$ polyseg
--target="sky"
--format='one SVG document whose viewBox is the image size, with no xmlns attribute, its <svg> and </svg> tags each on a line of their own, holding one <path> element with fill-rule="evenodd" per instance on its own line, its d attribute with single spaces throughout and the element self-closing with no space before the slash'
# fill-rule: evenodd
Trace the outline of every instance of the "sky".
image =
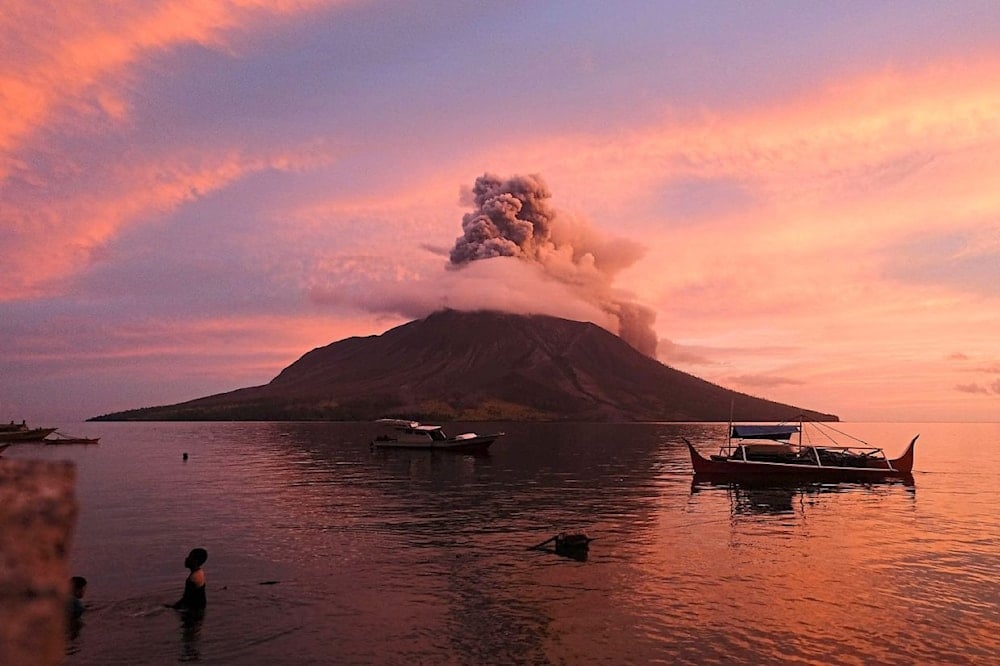
<svg viewBox="0 0 1000 666">
<path fill-rule="evenodd" d="M 742 392 L 839 415 L 845 421 L 1000 421 L 1000 32 L 1000 3 L 983 2 L 528 2 L 253 0 L 112 2 L 0 0 L 0 419 L 53 425 L 129 408 L 167 404 L 267 382 L 308 350 L 348 337 L 374 335 L 443 307 L 549 314 L 592 321 L 619 334 L 629 312 L 638 314 L 644 351 L 667 365 Z M 503 200 L 510 184 L 527 186 L 545 218 L 513 252 L 476 253 L 491 195 Z"/>
</svg>

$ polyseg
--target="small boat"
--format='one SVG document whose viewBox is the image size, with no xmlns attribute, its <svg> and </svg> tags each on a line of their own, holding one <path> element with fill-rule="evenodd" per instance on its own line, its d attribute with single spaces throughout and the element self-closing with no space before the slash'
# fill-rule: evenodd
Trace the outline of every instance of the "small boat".
<svg viewBox="0 0 1000 666">
<path fill-rule="evenodd" d="M 377 436 L 370 444 L 376 448 L 395 448 L 467 451 L 484 451 L 498 438 L 506 434 L 502 432 L 486 435 L 480 435 L 471 432 L 449 437 L 439 425 L 432 425 L 401 419 L 380 419 L 375 422 L 392 429 L 388 433 Z"/>
<path fill-rule="evenodd" d="M 914 447 L 919 435 L 914 437 L 902 455 L 894 459 L 887 459 L 882 449 L 852 437 L 858 445 L 838 445 L 834 439 L 827 435 L 833 445 L 802 443 L 802 424 L 796 425 L 730 425 L 728 441 L 720 447 L 719 454 L 704 457 L 686 438 L 695 477 L 741 481 L 766 481 L 796 480 L 816 482 L 828 481 L 833 482 L 848 481 L 871 482 L 911 478 L 914 459 Z M 798 432 L 798 442 L 793 444 L 791 438 Z M 834 431 L 845 437 L 850 435 Z"/>
<path fill-rule="evenodd" d="M 52 438 L 47 438 L 42 441 L 46 444 L 52 445 L 75 444 L 98 444 L 100 439 L 99 437 L 95 438 L 75 437 L 63 434 L 56 430 L 53 434 L 56 436 Z"/>
<path fill-rule="evenodd" d="M 11 421 L 10 424 L 0 424 L 0 442 L 7 442 L 11 443 L 24 442 L 37 442 L 42 440 L 50 434 L 56 431 L 56 428 L 29 428 L 23 420 L 19 425 Z"/>
</svg>

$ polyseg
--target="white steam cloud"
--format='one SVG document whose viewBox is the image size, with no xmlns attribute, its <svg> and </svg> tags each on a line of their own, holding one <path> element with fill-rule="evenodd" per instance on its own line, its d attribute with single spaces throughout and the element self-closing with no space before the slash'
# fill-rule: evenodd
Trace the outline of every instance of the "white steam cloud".
<svg viewBox="0 0 1000 666">
<path fill-rule="evenodd" d="M 603 313 L 621 338 L 642 353 L 655 358 L 658 339 L 653 328 L 655 313 L 612 287 L 614 277 L 641 257 L 644 250 L 638 244 L 622 239 L 609 239 L 584 222 L 552 208 L 549 202 L 551 194 L 539 175 L 513 176 L 505 180 L 493 174 L 486 174 L 476 179 L 467 202 L 475 209 L 462 217 L 463 236 L 458 237 L 449 255 L 451 268 L 459 270 L 473 262 L 496 257 L 514 257 L 534 266 L 547 280 L 561 284 L 575 297 Z"/>
</svg>

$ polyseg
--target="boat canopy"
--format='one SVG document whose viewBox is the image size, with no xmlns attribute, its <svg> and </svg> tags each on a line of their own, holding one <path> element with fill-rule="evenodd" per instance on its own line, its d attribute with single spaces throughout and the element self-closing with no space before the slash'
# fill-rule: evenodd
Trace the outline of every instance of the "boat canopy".
<svg viewBox="0 0 1000 666">
<path fill-rule="evenodd" d="M 376 422 L 387 426 L 400 427 L 405 427 L 414 428 L 420 426 L 419 422 L 403 419 L 386 418 L 376 419 Z"/>
<path fill-rule="evenodd" d="M 731 437 L 735 438 L 748 439 L 783 440 L 789 439 L 791 435 L 799 432 L 799 426 L 795 425 L 733 425 L 732 430 Z"/>
</svg>

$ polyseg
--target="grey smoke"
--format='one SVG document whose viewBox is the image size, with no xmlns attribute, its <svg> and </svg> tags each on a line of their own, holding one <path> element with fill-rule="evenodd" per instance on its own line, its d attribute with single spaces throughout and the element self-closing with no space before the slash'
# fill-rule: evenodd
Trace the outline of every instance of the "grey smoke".
<svg viewBox="0 0 1000 666">
<path fill-rule="evenodd" d="M 475 208 L 462 219 L 463 236 L 458 237 L 449 255 L 451 268 L 458 269 L 475 261 L 497 257 L 514 257 L 535 264 L 549 278 L 566 285 L 583 300 L 597 307 L 617 322 L 619 336 L 642 353 L 655 358 L 657 337 L 653 328 L 655 314 L 653 310 L 632 300 L 612 286 L 615 275 L 642 257 L 643 249 L 638 244 L 622 239 L 609 239 L 586 223 L 550 207 L 551 192 L 539 175 L 515 175 L 505 180 L 493 174 L 485 174 L 476 179 L 467 202 Z"/>
</svg>

